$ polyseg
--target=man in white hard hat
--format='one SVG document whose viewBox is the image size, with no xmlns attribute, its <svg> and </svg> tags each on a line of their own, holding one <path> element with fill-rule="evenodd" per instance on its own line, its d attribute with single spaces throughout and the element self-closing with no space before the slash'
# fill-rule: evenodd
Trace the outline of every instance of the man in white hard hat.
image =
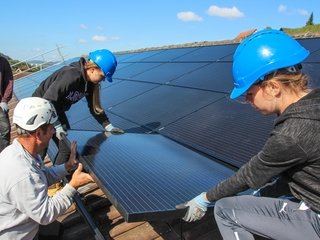
<svg viewBox="0 0 320 240">
<path fill-rule="evenodd" d="M 13 143 L 4 149 L 0 155 L 0 239 L 36 239 L 40 225 L 47 225 L 55 221 L 57 217 L 66 211 L 71 205 L 77 188 L 93 181 L 92 177 L 89 174 L 82 172 L 83 165 L 76 160 L 76 142 L 71 142 L 71 154 L 68 162 L 64 164 L 48 167 L 45 166 L 39 154 L 44 148 L 48 147 L 49 142 L 55 132 L 54 123 L 57 119 L 57 114 L 52 104 L 47 100 L 38 97 L 22 98 L 15 108 L 13 114 L 13 121 L 17 130 L 17 138 L 13 140 Z M 59 181 L 67 175 L 74 170 L 75 170 L 69 183 L 64 186 L 62 190 L 50 197 L 48 195 L 48 186 Z"/>
</svg>

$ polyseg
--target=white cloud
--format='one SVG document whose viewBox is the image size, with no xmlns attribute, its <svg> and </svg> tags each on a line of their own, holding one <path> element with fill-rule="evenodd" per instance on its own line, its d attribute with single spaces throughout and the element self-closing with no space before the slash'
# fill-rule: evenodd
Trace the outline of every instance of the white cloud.
<svg viewBox="0 0 320 240">
<path fill-rule="evenodd" d="M 224 8 L 213 5 L 212 6 L 211 5 L 207 11 L 208 14 L 214 16 L 222 17 L 227 18 L 239 18 L 244 17 L 244 13 L 240 11 L 237 7 L 233 6 L 232 8 Z"/>
<path fill-rule="evenodd" d="M 102 42 L 107 40 L 107 37 L 100 35 L 94 35 L 92 38 L 93 42 L 94 41 Z"/>
<path fill-rule="evenodd" d="M 286 12 L 287 10 L 287 6 L 285 5 L 279 5 L 278 8 L 278 12 Z"/>
<path fill-rule="evenodd" d="M 177 18 L 182 21 L 203 21 L 203 18 L 199 16 L 193 12 L 189 11 L 185 12 L 181 12 L 177 13 Z"/>
<path fill-rule="evenodd" d="M 88 43 L 87 42 L 87 40 L 83 39 L 79 39 L 79 43 L 82 44 Z"/>
<path fill-rule="evenodd" d="M 289 10 L 286 5 L 279 5 L 278 8 L 278 12 L 283 13 L 287 15 L 298 15 L 307 16 L 311 14 L 306 10 L 304 9 L 291 9 Z"/>
<path fill-rule="evenodd" d="M 120 40 L 120 37 L 116 36 L 112 36 L 114 37 L 111 37 L 111 40 L 115 41 Z"/>
<path fill-rule="evenodd" d="M 83 29 L 87 29 L 88 27 L 84 24 L 80 24 L 80 28 Z"/>
<path fill-rule="evenodd" d="M 299 15 L 308 16 L 310 15 L 308 11 L 304 9 L 298 9 L 297 12 Z"/>
</svg>

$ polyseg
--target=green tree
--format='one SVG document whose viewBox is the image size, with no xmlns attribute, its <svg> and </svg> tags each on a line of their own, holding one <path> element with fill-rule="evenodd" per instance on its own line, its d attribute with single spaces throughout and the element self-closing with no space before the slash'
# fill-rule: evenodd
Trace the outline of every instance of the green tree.
<svg viewBox="0 0 320 240">
<path fill-rule="evenodd" d="M 313 20 L 313 12 L 312 12 L 307 22 L 306 21 L 306 26 L 309 26 L 314 25 Z"/>
</svg>

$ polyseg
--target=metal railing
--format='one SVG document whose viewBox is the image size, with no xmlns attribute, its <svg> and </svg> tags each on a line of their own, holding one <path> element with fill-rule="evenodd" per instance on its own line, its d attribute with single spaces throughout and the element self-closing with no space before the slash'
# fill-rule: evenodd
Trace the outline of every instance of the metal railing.
<svg viewBox="0 0 320 240">
<path fill-rule="evenodd" d="M 51 50 L 37 55 L 19 62 L 12 64 L 11 66 L 13 73 L 13 77 L 17 76 L 26 72 L 31 72 L 31 73 L 43 70 L 44 69 L 53 65 L 65 62 L 66 55 L 65 55 L 61 52 L 61 48 L 63 48 L 63 46 L 57 46 L 57 48 Z"/>
</svg>

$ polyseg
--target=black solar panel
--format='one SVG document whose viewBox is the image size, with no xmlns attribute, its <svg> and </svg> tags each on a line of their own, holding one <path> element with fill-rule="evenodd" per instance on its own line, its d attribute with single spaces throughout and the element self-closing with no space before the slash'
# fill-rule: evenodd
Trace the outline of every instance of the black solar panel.
<svg viewBox="0 0 320 240">
<path fill-rule="evenodd" d="M 205 153 L 233 166 L 240 167 L 245 163 L 261 149 L 273 126 L 274 118 L 263 116 L 252 109 L 249 105 L 245 105 L 232 101 L 227 98 L 222 99 L 209 105 L 173 123 L 169 124 L 158 132 L 177 141 L 185 144 L 200 151 Z"/>
<path fill-rule="evenodd" d="M 175 206 L 192 198 L 208 188 L 233 174 L 233 171 L 190 150 L 158 134 L 134 134 L 114 135 L 108 138 L 104 133 L 84 131 L 70 131 L 68 136 L 69 140 L 76 139 L 78 143 L 78 150 L 86 167 L 95 177 L 102 189 L 127 222 L 149 220 L 159 220 L 170 219 L 181 217 L 184 212 L 180 210 L 176 210 Z"/>
<path fill-rule="evenodd" d="M 206 62 L 227 61 L 232 61 L 233 54 L 237 46 L 237 44 L 232 44 L 228 45 L 222 45 L 208 46 L 200 47 L 195 51 L 190 51 L 190 53 L 175 59 L 175 61 L 180 62 Z"/>
<path fill-rule="evenodd" d="M 140 63 L 133 63 L 122 68 L 115 72 L 115 73 L 112 78 L 128 79 L 132 79 L 132 77 L 136 75 L 152 69 L 161 64 L 162 63 L 144 63 L 138 62 Z"/>
<path fill-rule="evenodd" d="M 145 62 L 170 62 L 176 59 L 192 52 L 198 49 L 198 47 L 193 47 L 195 48 L 179 48 L 167 49 L 160 52 L 149 57 L 143 59 L 142 61 Z"/>
<path fill-rule="evenodd" d="M 151 82 L 164 84 L 172 81 L 179 77 L 182 77 L 204 66 L 206 64 L 204 63 L 164 63 L 144 72 L 140 74 L 138 74 L 132 77 L 132 80 Z"/>
<path fill-rule="evenodd" d="M 117 55 L 117 60 L 120 62 L 139 62 L 149 57 L 157 54 L 165 50 L 153 50 L 151 51 L 147 51 L 136 53 L 121 54 Z"/>
<path fill-rule="evenodd" d="M 189 73 L 181 76 L 169 83 L 177 86 L 192 87 L 191 88 L 207 90 L 218 92 L 222 92 L 228 94 L 233 87 L 232 66 L 232 62 L 216 62 L 214 63 L 206 64 L 205 66 L 195 70 L 195 71 Z"/>
<path fill-rule="evenodd" d="M 143 125 L 150 123 L 159 123 L 161 127 L 178 120 L 202 108 L 219 99 L 224 97 L 224 95 L 207 91 L 162 85 L 132 99 L 123 103 L 113 107 L 110 111 L 116 115 L 124 117 L 133 122 Z M 103 105 L 106 105 L 107 99 L 103 99 Z"/>
</svg>

